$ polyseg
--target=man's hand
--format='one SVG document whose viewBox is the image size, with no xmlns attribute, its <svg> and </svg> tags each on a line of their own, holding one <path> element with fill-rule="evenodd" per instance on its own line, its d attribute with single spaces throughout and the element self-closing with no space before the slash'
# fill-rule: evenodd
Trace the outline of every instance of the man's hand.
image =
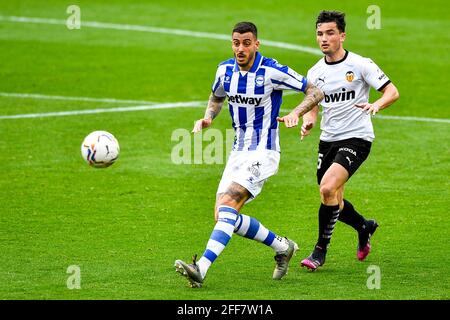
<svg viewBox="0 0 450 320">
<path fill-rule="evenodd" d="M 282 117 L 277 117 L 277 121 L 280 122 L 284 122 L 286 127 L 289 128 L 294 127 L 298 125 L 299 118 L 298 115 L 292 112 L 287 115 Z"/>
<path fill-rule="evenodd" d="M 371 114 L 371 112 L 373 116 L 374 115 L 380 110 L 380 107 L 376 104 L 366 103 L 364 103 L 360 104 L 356 104 L 355 107 L 359 108 L 366 112 L 367 114 Z"/>
<path fill-rule="evenodd" d="M 307 137 L 310 133 L 310 130 L 313 128 L 314 124 L 312 121 L 304 121 L 301 128 L 301 140 L 303 140 L 306 135 Z"/>
<path fill-rule="evenodd" d="M 206 118 L 208 119 L 201 119 L 196 121 L 194 127 L 192 131 L 192 133 L 196 133 L 200 131 L 204 128 L 206 128 L 210 126 L 212 122 L 212 119 L 210 118 Z"/>
</svg>

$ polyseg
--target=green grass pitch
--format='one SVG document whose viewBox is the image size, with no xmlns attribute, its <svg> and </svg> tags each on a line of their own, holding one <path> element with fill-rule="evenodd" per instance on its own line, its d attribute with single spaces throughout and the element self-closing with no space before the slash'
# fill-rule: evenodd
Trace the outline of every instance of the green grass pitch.
<svg viewBox="0 0 450 320">
<path fill-rule="evenodd" d="M 242 212 L 254 216 L 270 229 L 297 241 L 300 248 L 285 279 L 278 282 L 271 279 L 274 263 L 272 250 L 258 243 L 235 236 L 209 272 L 203 289 L 194 290 L 173 270 L 174 259 L 188 260 L 195 252 L 201 255 L 214 225 L 213 210 L 216 190 L 224 164 L 175 165 L 171 162 L 172 132 L 178 128 L 192 129 L 193 122 L 204 114 L 204 107 L 176 108 L 129 112 L 0 120 L 0 299 L 296 299 L 450 299 L 449 235 L 450 113 L 448 94 L 450 23 L 443 13 L 446 7 L 446 1 L 327 1 L 325 7 L 314 1 L 253 1 L 249 2 L 161 1 L 80 0 L 75 3 L 81 8 L 81 30 L 68 30 L 65 25 L 6 21 L 11 16 L 67 20 L 67 1 L 30 1 L 1 1 L 0 9 L 0 116 L 130 106 L 139 104 L 32 98 L 7 95 L 13 93 L 151 101 L 159 103 L 207 100 L 217 64 L 231 56 L 230 42 L 169 34 L 83 27 L 83 20 L 228 34 L 237 21 L 252 20 L 259 28 L 260 38 L 316 48 L 313 23 L 320 9 L 337 9 L 347 12 L 347 49 L 372 58 L 389 75 L 400 91 L 401 99 L 381 115 L 445 119 L 443 123 L 374 117 L 376 138 L 370 157 L 346 186 L 346 196 L 364 216 L 376 218 L 381 225 L 373 239 L 373 251 L 364 263 L 356 260 L 357 234 L 344 224 L 337 224 L 325 266 L 315 273 L 299 268 L 299 261 L 310 253 L 316 238 L 319 195 L 315 179 L 316 153 L 319 129 L 301 143 L 296 130 L 280 129 L 282 154 L 279 173 L 269 180 L 259 197 L 244 208 Z M 121 145 L 120 159 L 111 168 L 91 169 L 81 158 L 79 149 L 84 136 L 95 130 L 108 130 L 117 137 Z M 263 40 L 259 51 L 304 74 L 320 57 L 310 53 L 267 46 Z M 367 7 L 375 3 L 381 8 L 381 30 L 370 30 L 366 27 Z M 67 289 L 67 267 L 80 266 L 81 289 Z M 369 266 L 378 266 L 381 273 L 381 288 L 370 290 L 367 285 Z M 214 124 L 214 128 L 225 131 L 231 124 L 226 108 Z M 289 95 L 284 98 L 282 109 L 291 109 L 302 99 L 301 95 Z"/>
</svg>

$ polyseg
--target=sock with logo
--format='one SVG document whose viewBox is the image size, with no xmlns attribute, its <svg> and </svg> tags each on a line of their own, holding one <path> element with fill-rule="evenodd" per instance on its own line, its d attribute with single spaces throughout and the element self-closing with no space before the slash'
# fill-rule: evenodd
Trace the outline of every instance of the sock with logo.
<svg viewBox="0 0 450 320">
<path fill-rule="evenodd" d="M 339 205 L 333 205 L 329 206 L 321 203 L 319 210 L 319 235 L 318 239 L 317 244 L 322 250 L 326 251 L 331 240 L 332 234 L 333 233 L 335 224 L 338 219 L 339 213 Z"/>
</svg>

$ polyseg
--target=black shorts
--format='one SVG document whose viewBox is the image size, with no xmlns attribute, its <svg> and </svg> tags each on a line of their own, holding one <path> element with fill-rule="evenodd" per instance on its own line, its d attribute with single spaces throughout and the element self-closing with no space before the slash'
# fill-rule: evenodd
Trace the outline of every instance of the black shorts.
<svg viewBox="0 0 450 320">
<path fill-rule="evenodd" d="M 370 152 L 372 142 L 358 138 L 351 138 L 345 140 L 330 142 L 320 141 L 318 155 L 317 180 L 319 185 L 325 173 L 334 162 L 341 164 L 349 173 L 349 178 L 354 174 L 359 167 L 367 158 Z"/>
</svg>

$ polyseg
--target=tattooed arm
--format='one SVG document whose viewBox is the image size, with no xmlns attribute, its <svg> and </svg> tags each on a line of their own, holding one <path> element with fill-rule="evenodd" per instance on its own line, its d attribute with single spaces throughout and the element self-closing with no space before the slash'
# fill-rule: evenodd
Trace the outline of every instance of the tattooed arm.
<svg viewBox="0 0 450 320">
<path fill-rule="evenodd" d="M 220 112 L 222 108 L 225 98 L 226 97 L 217 97 L 212 92 L 209 98 L 208 105 L 203 119 L 197 120 L 192 131 L 194 133 L 201 131 L 202 129 L 210 126 L 212 122 L 212 121 Z"/>
<path fill-rule="evenodd" d="M 287 128 L 298 126 L 299 118 L 319 104 L 319 103 L 324 97 L 323 91 L 309 82 L 305 91 L 305 97 L 303 101 L 293 110 L 287 115 L 283 117 L 279 117 L 276 119 L 280 122 L 284 122 Z"/>
</svg>

